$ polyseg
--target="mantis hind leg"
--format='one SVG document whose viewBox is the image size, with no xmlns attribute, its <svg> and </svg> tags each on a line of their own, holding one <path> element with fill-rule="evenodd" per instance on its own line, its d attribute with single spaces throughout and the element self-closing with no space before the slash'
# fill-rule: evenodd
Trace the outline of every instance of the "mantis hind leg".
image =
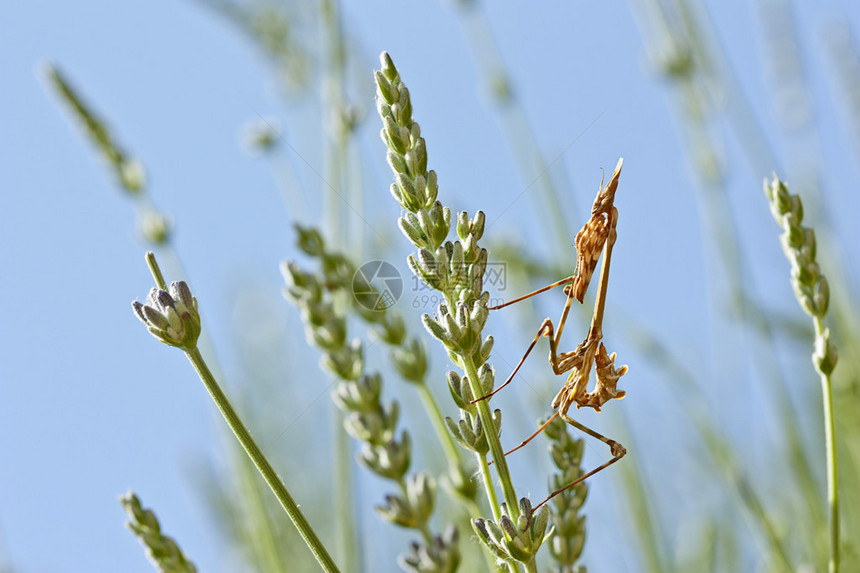
<svg viewBox="0 0 860 573">
<path fill-rule="evenodd" d="M 612 459 L 583 475 L 566 485 L 556 490 L 540 503 L 533 507 L 532 514 L 554 497 L 560 494 L 588 478 L 605 469 L 619 460 L 627 453 L 626 449 L 619 443 L 606 437 L 578 422 L 564 413 L 556 413 L 567 423 L 607 444 L 610 448 Z"/>
</svg>

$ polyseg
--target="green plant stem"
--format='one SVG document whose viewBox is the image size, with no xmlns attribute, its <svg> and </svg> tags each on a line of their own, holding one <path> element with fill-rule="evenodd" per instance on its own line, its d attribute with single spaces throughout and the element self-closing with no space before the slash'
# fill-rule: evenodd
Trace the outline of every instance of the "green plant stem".
<svg viewBox="0 0 860 573">
<path fill-rule="evenodd" d="M 344 425 L 345 413 L 339 408 L 331 408 L 333 439 L 334 443 L 332 452 L 334 475 L 334 504 L 332 517 L 335 523 L 338 553 L 346 571 L 354 571 L 359 569 L 356 560 L 360 553 L 360 546 L 358 538 L 359 532 L 356 526 L 355 506 L 352 499 L 352 489 L 354 477 L 350 440 Z M 333 304 L 335 311 L 341 316 L 345 315 L 344 309 L 348 306 L 344 292 L 339 292 L 333 294 Z"/>
<path fill-rule="evenodd" d="M 742 281 L 736 280 L 732 286 L 736 317 L 746 321 L 747 327 L 757 330 L 764 344 L 753 366 L 759 373 L 763 381 L 769 385 L 769 393 L 781 427 L 779 431 L 785 437 L 786 449 L 795 471 L 795 476 L 804 492 L 810 514 L 820 528 L 826 519 L 820 507 L 820 494 L 809 457 L 806 452 L 799 428 L 795 421 L 798 415 L 792 403 L 784 381 L 788 376 L 780 375 L 783 368 L 776 353 L 776 335 L 771 316 L 761 310 L 764 306 L 758 294 Z M 702 190 L 706 193 L 701 204 L 708 215 L 705 219 L 714 242 L 717 246 L 726 276 L 735 277 L 751 276 L 751 266 L 738 241 L 739 234 L 737 222 L 729 205 L 727 192 L 702 180 Z"/>
<path fill-rule="evenodd" d="M 270 161 L 272 174 L 285 210 L 286 214 L 294 220 L 301 221 L 311 220 L 309 214 L 308 190 L 302 183 L 298 174 L 298 170 L 291 156 L 279 145 L 276 149 L 269 152 Z"/>
<path fill-rule="evenodd" d="M 839 511 L 839 500 L 836 445 L 835 434 L 835 420 L 833 402 L 832 381 L 830 375 L 819 372 L 821 381 L 825 430 L 826 464 L 827 472 L 828 504 L 830 516 L 829 532 L 830 536 L 830 556 L 828 569 L 830 573 L 839 573 L 839 540 L 840 534 Z M 823 337 L 824 329 L 822 317 L 815 317 L 814 322 L 816 339 Z"/>
<path fill-rule="evenodd" d="M 357 551 L 356 540 L 351 525 L 355 523 L 354 507 L 351 498 L 352 473 L 349 438 L 343 424 L 344 416 L 340 409 L 334 407 L 331 411 L 333 427 L 332 427 L 334 446 L 333 456 L 335 476 L 333 497 L 336 523 L 336 544 L 337 554 L 348 572 L 356 569 L 354 559 Z"/>
<path fill-rule="evenodd" d="M 504 451 L 499 440 L 487 400 L 481 400 L 477 403 L 479 416 L 495 463 L 496 469 L 508 509 L 508 513 L 515 522 L 520 515 L 519 504 L 506 461 Z M 471 356 L 463 354 L 459 356 L 461 365 L 468 378 L 471 390 L 474 396 L 482 395 L 478 374 Z M 494 518 L 498 521 L 500 515 L 493 484 L 489 479 L 489 472 L 485 457 L 482 461 L 482 473 L 486 467 L 484 475 L 488 498 L 493 510 Z M 536 559 L 533 555 L 531 560 L 525 565 L 527 573 L 537 573 Z"/>
<path fill-rule="evenodd" d="M 453 467 L 457 467 L 460 461 L 460 456 L 459 451 L 452 435 L 448 431 L 443 422 L 443 415 L 435 399 L 426 384 L 426 383 L 417 384 L 418 393 L 426 410 L 428 411 L 431 422 L 448 459 L 449 464 Z"/>
<path fill-rule="evenodd" d="M 180 257 L 172 243 L 168 241 L 157 246 L 163 261 L 171 276 L 188 277 Z M 210 358 L 210 370 L 214 371 L 214 377 L 224 380 L 223 371 L 217 359 L 217 354 L 210 338 L 204 329 L 200 334 L 197 344 L 198 348 L 202 348 Z M 153 251 L 148 251 L 144 257 L 158 289 L 168 291 L 168 286 Z"/>
<path fill-rule="evenodd" d="M 360 551 L 358 538 L 359 532 L 356 526 L 355 507 L 351 496 L 354 477 L 349 437 L 344 426 L 345 414 L 340 408 L 332 408 L 331 412 L 333 425 L 332 429 L 334 442 L 332 452 L 334 475 L 334 498 L 333 517 L 335 524 L 338 553 L 346 571 L 354 571 L 359 569 L 358 565 L 355 561 Z M 344 292 L 335 292 L 333 296 L 333 308 L 338 315 L 343 316 L 348 305 Z"/>
<path fill-rule="evenodd" d="M 818 491 L 812 465 L 795 422 L 797 415 L 783 384 L 784 376 L 779 376 L 780 363 L 776 355 L 774 330 L 771 317 L 760 310 L 763 306 L 757 295 L 741 281 L 732 285 L 738 316 L 757 328 L 765 344 L 764 360 L 755 360 L 763 379 L 769 384 L 782 427 L 781 432 L 786 436 L 787 450 L 796 470 L 796 476 L 802 488 L 813 519 L 822 523 L 826 519 L 817 502 Z M 774 153 L 768 144 L 760 123 L 756 120 L 736 75 L 725 56 L 725 50 L 713 28 L 713 22 L 706 16 L 695 21 L 692 13 L 685 12 L 683 20 L 689 26 L 697 30 L 702 27 L 704 38 L 691 46 L 700 53 L 702 60 L 713 59 L 713 73 L 717 74 L 728 97 L 727 112 L 728 123 L 736 132 L 737 138 L 753 172 L 763 175 L 778 164 Z M 737 221 L 728 202 L 728 194 L 716 181 L 703 178 L 700 187 L 705 193 L 703 207 L 710 217 L 704 219 L 711 222 L 710 230 L 725 268 L 725 276 L 734 277 L 750 276 L 749 264 L 738 243 Z M 704 42 L 710 42 L 714 48 L 705 54 Z M 690 128 L 705 131 L 701 124 L 695 126 L 690 122 Z M 664 32 L 668 37 L 673 33 L 664 23 Z M 702 85 L 707 89 L 711 85 L 706 82 Z M 696 38 L 697 34 L 691 33 L 689 38 Z M 724 96 L 711 96 L 715 100 Z M 684 9 L 684 5 L 679 3 L 679 9 Z"/>
<path fill-rule="evenodd" d="M 335 503 L 333 508 L 338 550 L 338 554 L 346 571 L 356 571 L 360 568 L 355 561 L 360 553 L 359 531 L 356 527 L 355 506 L 352 501 L 353 469 L 349 437 L 344 426 L 345 413 L 339 408 L 332 408 L 331 412 L 333 425 L 332 432 L 334 443 L 332 450 L 332 457 L 334 472 L 334 497 Z M 332 304 L 335 312 L 340 316 L 345 316 L 349 304 L 346 299 L 346 292 L 340 291 L 332 294 Z"/>
<path fill-rule="evenodd" d="M 503 449 L 499 440 L 487 400 L 481 400 L 477 402 L 478 412 L 496 467 L 497 472 L 509 513 L 514 520 L 519 517 L 519 504 L 506 461 Z M 471 356 L 459 355 L 460 364 L 469 380 L 471 390 L 474 396 L 480 396 L 484 393 L 481 388 L 477 371 Z M 493 487 L 492 482 L 486 484 L 488 489 Z"/>
<path fill-rule="evenodd" d="M 657 573 L 673 571 L 674 567 L 669 567 L 669 561 L 665 558 L 667 545 L 663 536 L 663 531 L 659 524 L 659 520 L 647 492 L 648 488 L 642 467 L 637 455 L 632 455 L 630 461 L 622 464 L 621 478 L 625 485 L 624 491 L 630 506 L 630 513 L 633 519 L 633 525 L 638 533 L 635 538 L 639 543 L 640 551 L 645 565 L 644 569 L 652 573 Z M 616 417 L 621 420 L 625 444 L 635 445 L 627 418 L 623 414 Z M 630 451 L 635 453 L 638 449 L 630 446 Z"/>
<path fill-rule="evenodd" d="M 245 454 L 237 448 L 235 443 L 224 444 L 231 448 L 240 488 L 239 494 L 247 504 L 240 516 L 236 517 L 237 522 L 241 520 L 245 524 L 236 529 L 244 529 L 244 543 L 253 549 L 251 554 L 257 568 L 263 571 L 282 571 L 287 570 L 287 565 L 283 560 L 284 556 L 280 550 L 277 532 L 277 528 L 272 515 L 267 511 L 268 503 L 257 473 Z M 281 518 L 279 513 L 276 518 Z"/>
<path fill-rule="evenodd" d="M 492 417 L 487 400 L 477 402 L 478 412 L 490 450 L 494 459 L 505 499 L 510 514 L 515 521 L 519 515 L 519 505 L 507 465 L 506 461 Z M 469 381 L 471 391 L 474 396 L 483 396 L 483 390 L 480 385 L 477 370 L 471 357 L 459 352 L 459 365 L 464 371 Z M 492 479 L 484 479 L 488 498 L 493 508 L 494 516 L 498 519 L 497 500 Z M 451 292 L 444 292 L 445 298 L 449 309 L 457 309 L 456 300 Z"/>
<path fill-rule="evenodd" d="M 729 444 L 719 432 L 713 423 L 707 423 L 705 415 L 695 414 L 691 410 L 684 409 L 704 442 L 718 469 L 730 486 L 730 491 L 737 495 L 741 506 L 745 508 L 751 520 L 754 520 L 769 543 L 769 548 L 777 558 L 779 565 L 779 570 L 789 573 L 794 571 L 787 549 L 771 519 L 765 509 L 760 497 L 756 493 L 751 484 L 744 476 Z"/>
<path fill-rule="evenodd" d="M 734 280 L 730 287 L 736 314 L 747 326 L 755 329 L 764 342 L 763 350 L 753 363 L 762 380 L 768 384 L 771 401 L 781 427 L 779 431 L 785 438 L 787 453 L 795 471 L 793 475 L 803 492 L 810 516 L 809 530 L 814 532 L 827 520 L 819 503 L 820 496 L 810 457 L 805 447 L 796 422 L 797 414 L 780 373 L 782 366 L 777 356 L 775 331 L 772 318 L 761 310 L 760 297 L 742 281 Z M 705 68 L 701 71 L 712 76 L 712 83 L 698 78 L 678 79 L 679 87 L 694 93 L 698 84 L 715 102 L 725 96 L 713 94 L 712 84 L 718 83 L 728 95 L 727 118 L 754 173 L 765 174 L 777 164 L 775 155 L 769 146 L 732 69 L 725 57 L 725 51 L 713 29 L 713 24 L 706 14 L 698 19 L 679 2 L 677 19 L 689 30 L 683 35 Z M 729 203 L 723 180 L 699 164 L 700 209 L 714 243 L 724 269 L 721 274 L 730 277 L 751 277 L 750 265 L 738 242 L 738 224 Z M 650 36 L 652 44 L 658 38 L 670 38 L 679 34 L 669 23 L 670 16 L 659 2 L 651 1 L 639 19 L 643 37 L 648 43 L 645 20 L 657 30 Z M 705 118 L 681 111 L 682 127 L 686 128 L 689 150 L 711 148 Z M 642 7 L 635 2 L 630 2 L 632 8 Z M 763 523 L 763 530 L 769 526 Z"/>
<path fill-rule="evenodd" d="M 458 469 L 461 461 L 460 452 L 455 442 L 453 437 L 444 425 L 443 421 L 443 415 L 436 401 L 425 382 L 417 385 L 418 389 L 418 393 L 429 415 L 432 424 L 442 445 L 448 459 L 449 466 L 453 469 Z M 467 502 L 474 515 L 480 515 L 480 509 L 474 499 L 468 499 Z M 493 490 L 493 501 L 491 505 L 496 506 L 495 492 Z M 486 459 L 483 464 L 486 466 Z"/>
<path fill-rule="evenodd" d="M 325 57 L 325 70 L 322 86 L 324 124 L 328 123 L 329 134 L 326 138 L 324 160 L 326 176 L 324 210 L 327 233 L 337 247 L 342 249 L 346 247 L 348 240 L 343 213 L 343 200 L 340 194 L 344 187 L 344 178 L 346 138 L 339 126 L 332 125 L 332 119 L 343 112 L 343 92 L 342 79 L 344 68 L 344 57 L 337 0 L 321 0 L 319 5 L 320 13 L 320 37 L 323 42 L 321 50 Z M 347 571 L 357 570 L 357 564 L 353 561 L 359 550 L 356 535 L 358 531 L 350 496 L 352 483 L 351 460 L 349 453 L 349 440 L 343 425 L 344 414 L 336 408 L 332 414 L 335 419 L 334 438 L 335 495 L 337 511 L 348 510 L 347 516 L 335 516 L 339 549 Z M 345 296 L 335 296 L 335 308 L 343 315 L 347 306 Z"/>
<path fill-rule="evenodd" d="M 481 400 L 476 403 L 478 412 L 490 450 L 493 456 L 509 515 L 516 521 L 520 515 L 519 504 L 507 464 L 505 456 L 487 400 Z M 479 455 L 479 463 L 489 503 L 495 520 L 499 520 L 501 516 L 500 510 L 488 464 L 485 456 Z M 464 353 L 458 353 L 459 365 L 465 373 L 469 381 L 471 391 L 474 396 L 483 396 L 483 390 L 480 385 L 478 373 L 471 356 Z M 452 292 L 444 292 L 448 308 L 456 309 L 455 299 Z M 537 573 L 536 563 L 534 557 L 526 565 L 526 570 L 530 573 Z"/>
<path fill-rule="evenodd" d="M 152 251 L 148 251 L 145 256 L 146 263 L 152 275 L 157 287 L 161 290 L 167 291 L 168 287 L 161 270 Z"/>
<path fill-rule="evenodd" d="M 417 384 L 419 395 L 428 413 L 435 430 L 448 459 L 449 465 L 453 470 L 458 471 L 461 460 L 459 451 L 453 437 L 444 425 L 442 413 L 435 399 L 425 383 Z M 494 488 L 490 488 L 487 493 L 490 498 L 490 505 L 493 509 L 495 520 L 499 519 L 501 515 L 498 511 L 498 504 Z M 470 515 L 481 515 L 481 510 L 474 498 L 462 498 L 468 506 Z M 492 480 L 485 457 L 478 455 L 484 481 Z M 495 563 L 488 559 L 488 565 L 493 568 Z M 482 551 L 485 556 L 489 556 L 488 552 Z"/>
<path fill-rule="evenodd" d="M 312 528 L 291 496 L 283 482 L 271 466 L 234 410 L 209 369 L 197 348 L 185 351 L 186 355 L 198 374 L 232 431 L 271 489 L 290 518 L 323 570 L 327 572 L 339 572 L 339 570 Z"/>
<path fill-rule="evenodd" d="M 482 478 L 482 481 L 486 484 L 487 496 L 493 514 L 494 520 L 498 522 L 501 517 L 501 513 L 493 482 L 492 476 L 490 472 L 488 463 L 485 455 L 477 454 L 476 455 L 479 461 L 479 465 Z"/>
<path fill-rule="evenodd" d="M 228 493 L 225 487 L 213 479 L 209 486 L 212 491 L 209 497 L 214 500 L 220 517 L 219 521 L 226 522 L 227 531 L 231 531 L 231 536 L 247 550 L 247 558 L 254 569 L 261 571 L 282 571 L 286 569 L 279 541 L 280 532 L 274 519 L 281 519 L 281 514 L 272 515 L 268 510 L 271 506 L 268 496 L 268 488 L 260 479 L 259 473 L 236 441 L 228 436 L 228 432 L 222 431 L 220 437 L 223 441 L 221 447 L 230 454 L 230 463 L 236 474 L 236 496 L 245 503 L 241 505 L 228 503 Z"/>
<path fill-rule="evenodd" d="M 626 322 L 632 338 L 644 356 L 648 356 L 654 365 L 666 372 L 669 379 L 673 378 L 681 382 L 683 391 L 678 393 L 682 401 L 678 410 L 684 414 L 696 430 L 699 437 L 705 445 L 705 450 L 714 464 L 728 491 L 736 497 L 748 516 L 750 522 L 757 527 L 769 544 L 765 549 L 769 549 L 777 555 L 781 571 L 788 573 L 792 571 L 787 549 L 763 507 L 761 500 L 737 468 L 741 466 L 735 458 L 731 447 L 719 425 L 713 418 L 710 410 L 702 407 L 707 401 L 695 375 L 688 367 L 685 361 L 679 358 L 671 347 L 664 344 L 635 321 L 632 316 L 628 316 Z"/>
<path fill-rule="evenodd" d="M 759 497 L 755 493 L 749 481 L 738 471 L 734 469 L 730 478 L 735 482 L 735 489 L 741 497 L 742 502 L 757 519 L 769 541 L 771 548 L 776 550 L 775 553 L 778 559 L 781 569 L 787 573 L 790 573 L 796 570 L 792 566 L 784 544 L 780 541 L 780 537 L 766 511 Z"/>
<path fill-rule="evenodd" d="M 319 5 L 320 13 L 320 37 L 323 42 L 321 49 L 325 59 L 324 75 L 322 81 L 323 112 L 324 116 L 323 121 L 327 126 L 330 133 L 326 135 L 324 160 L 325 166 L 325 193 L 324 210 L 327 234 L 338 248 L 345 248 L 347 236 L 342 215 L 343 199 L 340 194 L 343 189 L 343 148 L 345 144 L 339 126 L 333 125 L 333 118 L 342 113 L 343 101 L 342 75 L 344 63 L 337 0 L 321 0 Z"/>
</svg>

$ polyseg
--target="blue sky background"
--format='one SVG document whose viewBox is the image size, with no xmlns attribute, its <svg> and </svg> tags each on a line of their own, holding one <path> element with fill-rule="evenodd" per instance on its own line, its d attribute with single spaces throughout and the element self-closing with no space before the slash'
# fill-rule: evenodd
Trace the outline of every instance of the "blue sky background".
<svg viewBox="0 0 860 573">
<path fill-rule="evenodd" d="M 305 468 L 329 468 L 327 376 L 317 370 L 318 351 L 308 348 L 295 310 L 280 298 L 279 261 L 297 256 L 292 220 L 321 224 L 322 156 L 318 97 L 295 95 L 285 103 L 265 61 L 249 41 L 213 13 L 192 1 L 135 3 L 87 1 L 6 3 L 0 24 L 0 259 L 4 326 L 0 332 L 0 561 L 19 571 L 151 571 L 137 542 L 125 529 L 117 496 L 133 487 L 203 571 L 232 570 L 199 483 L 202 469 L 223 459 L 221 420 L 181 353 L 156 343 L 132 315 L 130 300 L 144 297 L 151 284 L 129 201 L 120 194 L 68 113 L 36 71 L 43 58 L 58 63 L 127 149 L 147 165 L 153 201 L 176 221 L 175 241 L 233 393 L 254 391 L 242 373 L 249 352 L 277 340 L 285 343 L 267 372 L 290 371 L 279 390 L 288 399 L 268 406 L 274 438 L 267 445 L 297 499 L 315 499 L 318 478 Z M 745 443 L 752 473 L 766 470 L 770 436 L 766 400 L 755 384 L 755 347 L 726 319 L 726 283 L 702 214 L 671 86 L 656 75 L 628 4 L 577 2 L 487 6 L 489 20 L 541 150 L 554 163 L 547 176 L 571 184 L 562 199 L 570 228 L 580 227 L 604 170 L 625 158 L 617 204 L 621 213 L 610 293 L 611 302 L 670 344 L 707 383 L 710 409 Z M 393 261 L 406 276 L 406 245 L 393 223 L 399 213 L 387 190 L 390 182 L 370 89 L 379 51 L 391 53 L 408 87 L 440 184 L 440 199 L 454 209 L 483 209 L 492 223 L 484 239 L 515 242 L 537 257 L 574 261 L 573 241 L 555 245 L 546 237 L 529 181 L 518 172 L 454 11 L 447 2 L 403 7 L 372 1 L 343 3 L 343 21 L 364 83 L 352 93 L 366 118 L 360 130 L 366 220 L 393 247 L 382 251 L 365 228 L 365 254 Z M 857 290 L 858 154 L 825 40 L 835 24 L 845 21 L 857 35 L 860 15 L 851 1 L 797 4 L 801 54 L 811 90 L 815 129 L 782 139 L 764 54 L 761 3 L 727 1 L 709 7 L 718 38 L 757 119 L 777 154 L 777 164 L 752 168 L 740 153 L 737 135 L 719 123 L 712 128 L 726 169 L 726 185 L 751 273 L 743 279 L 772 307 L 800 319 L 760 181 L 774 169 L 790 181 L 818 157 L 822 208 L 809 214 L 813 226 L 826 220 L 832 240 L 844 246 L 844 273 L 854 291 L 833 293 L 849 300 Z M 606 410 L 622 410 L 633 431 L 670 539 L 683 546 L 685 517 L 672 499 L 695 492 L 704 476 L 683 423 L 674 419 L 676 390 L 619 335 L 611 342 L 632 372 L 623 379 L 629 398 Z M 587 562 L 595 571 L 636 570 L 634 552 L 606 553 L 608 532 L 628 537 L 617 481 L 607 475 L 591 484 Z M 526 374 L 533 382 L 497 399 L 508 420 L 503 438 L 513 444 L 546 409 L 560 382 L 547 374 L 542 349 Z M 488 325 L 498 341 L 499 376 L 517 361 L 539 318 L 557 315 L 562 295 L 548 295 L 525 328 L 514 311 Z M 270 160 L 248 157 L 239 144 L 240 127 L 259 115 L 277 117 L 297 155 L 284 149 Z M 391 564 L 410 537 L 367 515 L 366 530 L 386 535 L 378 562 Z M 805 346 L 782 345 L 786 365 L 811 383 L 795 397 L 817 396 Z M 542 498 L 547 461 L 539 460 L 540 474 L 524 465 L 515 470 L 518 487 Z M 429 336 L 437 392 L 449 415 L 456 415 L 443 383 L 446 360 Z M 375 504 L 387 487 L 358 469 L 361 504 Z M 302 182 L 307 203 L 283 203 L 275 178 Z M 582 418 L 610 435 L 618 435 L 618 411 Z M 419 328 L 415 311 L 407 288 L 399 309 Z M 412 406 L 415 400 L 392 378 L 392 395 Z M 586 459 L 597 464 L 606 453 L 591 446 Z M 803 420 L 814 441 L 818 422 Z M 330 508 L 318 507 L 314 513 L 327 522 Z M 317 52 L 314 26 L 305 37 Z M 311 94 L 317 93 L 319 76 L 312 73 Z M 302 458 L 289 457 L 303 443 Z"/>
</svg>

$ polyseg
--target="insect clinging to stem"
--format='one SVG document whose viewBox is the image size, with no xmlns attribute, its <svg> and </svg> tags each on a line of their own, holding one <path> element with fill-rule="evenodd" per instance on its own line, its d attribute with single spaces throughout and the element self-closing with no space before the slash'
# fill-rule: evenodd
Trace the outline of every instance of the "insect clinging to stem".
<svg viewBox="0 0 860 573">
<path fill-rule="evenodd" d="M 602 327 L 612 250 L 617 237 L 616 231 L 618 212 L 613 204 L 623 161 L 622 157 L 618 162 L 610 179 L 604 187 L 602 180 L 588 220 L 576 236 L 575 243 L 577 254 L 576 270 L 573 275 L 503 304 L 489 308 L 494 311 L 562 285 L 567 298 L 556 327 L 550 318 L 546 318 L 522 358 L 504 383 L 488 395 L 478 398 L 474 402 L 490 398 L 511 382 L 541 337 L 548 337 L 550 349 L 549 361 L 556 376 L 570 372 L 564 385 L 555 397 L 551 405 L 555 412 L 539 429 L 506 455 L 522 447 L 541 432 L 557 417 L 609 446 L 613 458 L 554 492 L 533 508 L 533 512 L 557 495 L 613 464 L 626 455 L 626 449 L 619 443 L 604 436 L 575 420 L 567 414 L 570 406 L 589 407 L 598 412 L 607 401 L 623 398 L 626 392 L 617 389 L 618 379 L 628 371 L 627 365 L 615 368 L 616 353 L 609 354 L 602 341 L 603 335 Z M 573 351 L 559 352 L 558 347 L 573 300 L 582 302 L 602 252 L 602 261 L 594 310 L 587 336 Z M 596 382 L 593 392 L 587 389 L 592 365 L 595 369 Z"/>
</svg>

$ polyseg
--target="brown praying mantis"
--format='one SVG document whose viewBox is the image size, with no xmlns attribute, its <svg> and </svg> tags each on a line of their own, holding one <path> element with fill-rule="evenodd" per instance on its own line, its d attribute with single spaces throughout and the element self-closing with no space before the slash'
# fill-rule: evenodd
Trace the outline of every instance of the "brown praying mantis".
<svg viewBox="0 0 860 573">
<path fill-rule="evenodd" d="M 556 376 L 570 372 L 565 383 L 552 402 L 552 408 L 556 411 L 539 429 L 520 444 L 505 454 L 509 454 L 524 446 L 542 431 L 557 417 L 587 434 L 607 444 L 612 454 L 612 459 L 553 492 L 539 504 L 533 508 L 533 512 L 557 495 L 613 464 L 626 455 L 626 450 L 621 444 L 602 435 L 570 417 L 567 413 L 571 406 L 589 407 L 598 412 L 608 400 L 624 398 L 625 392 L 617 389 L 617 382 L 628 370 L 627 365 L 615 368 L 616 353 L 609 354 L 601 341 L 603 337 L 602 327 L 612 250 L 617 237 L 616 230 L 618 211 L 613 205 L 623 161 L 622 157 L 618 162 L 608 183 L 603 187 L 603 180 L 593 205 L 590 218 L 576 236 L 575 243 L 577 254 L 576 272 L 571 276 L 488 310 L 497 310 L 562 285 L 567 296 L 566 302 L 556 328 L 550 318 L 545 319 L 524 355 L 506 381 L 491 393 L 472 402 L 488 399 L 510 383 L 541 337 L 548 337 L 550 347 L 549 361 Z M 558 345 L 574 298 L 581 303 L 602 252 L 603 257 L 593 315 L 587 337 L 572 352 L 558 352 Z M 592 392 L 587 389 L 592 365 L 595 369 L 596 384 Z"/>
</svg>

